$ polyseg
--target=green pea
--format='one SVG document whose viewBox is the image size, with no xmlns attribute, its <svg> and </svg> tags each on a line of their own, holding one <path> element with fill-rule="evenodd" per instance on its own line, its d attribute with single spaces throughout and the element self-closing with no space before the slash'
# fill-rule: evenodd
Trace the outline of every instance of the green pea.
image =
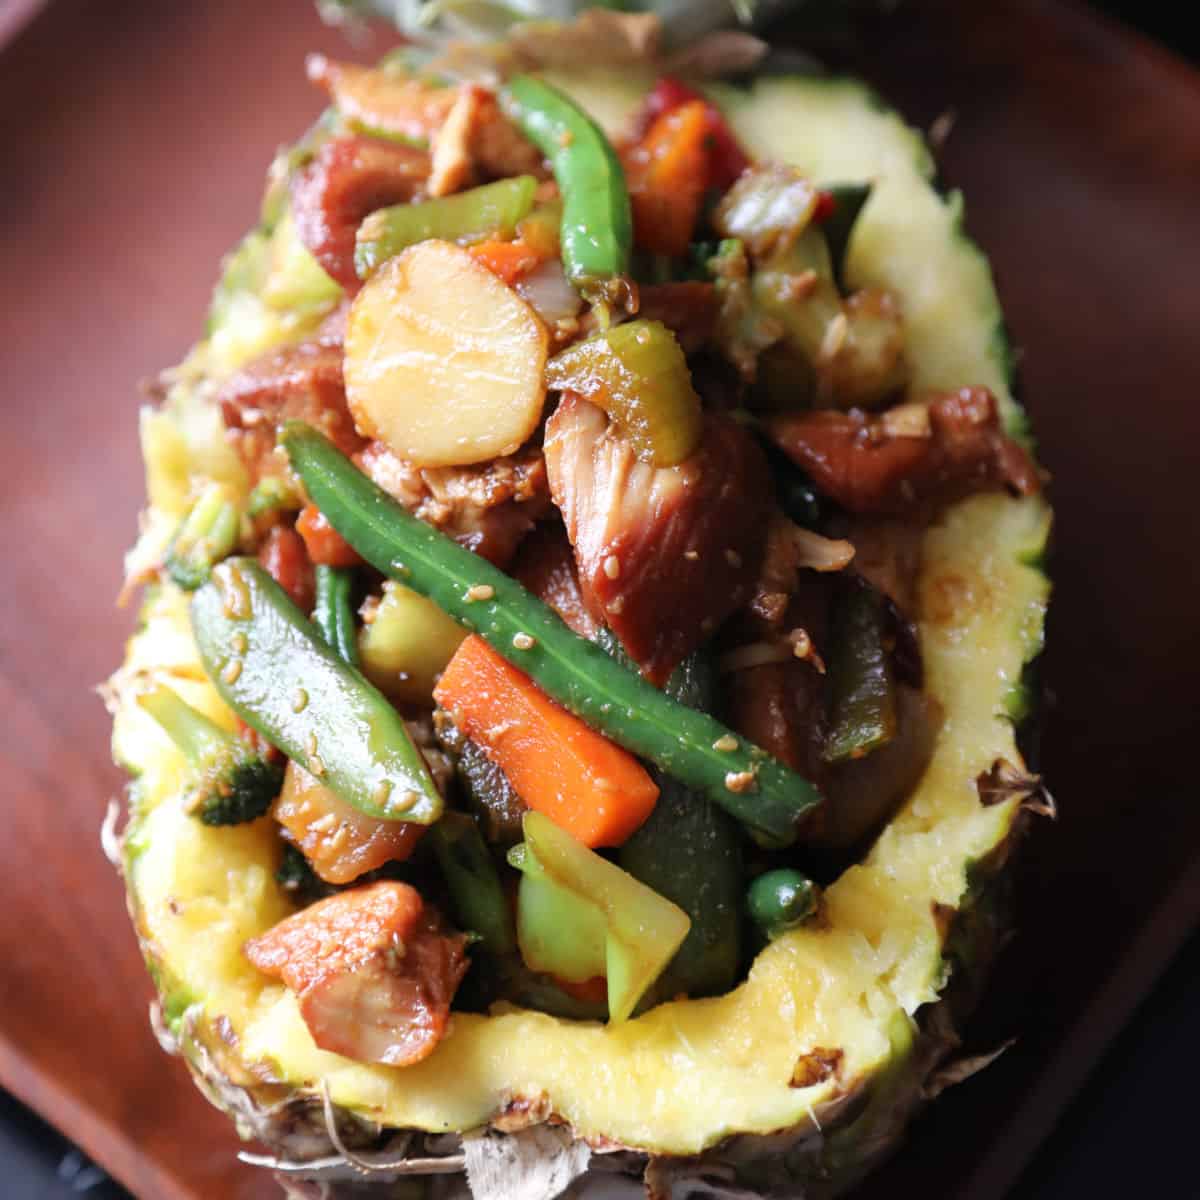
<svg viewBox="0 0 1200 1200">
<path fill-rule="evenodd" d="M 816 911 L 818 892 L 815 884 L 800 872 L 789 867 L 769 871 L 755 879 L 748 889 L 747 902 L 750 916 L 768 939 L 773 939 L 800 925 Z"/>
</svg>

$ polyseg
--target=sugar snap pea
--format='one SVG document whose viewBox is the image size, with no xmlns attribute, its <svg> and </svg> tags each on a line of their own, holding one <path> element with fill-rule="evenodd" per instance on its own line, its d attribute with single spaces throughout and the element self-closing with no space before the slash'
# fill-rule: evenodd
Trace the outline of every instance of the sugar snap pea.
<svg viewBox="0 0 1200 1200">
<path fill-rule="evenodd" d="M 344 663 L 270 575 L 254 560 L 234 557 L 218 565 L 191 601 L 191 623 L 201 660 L 217 691 L 242 719 L 356 809 L 376 818 L 430 824 L 442 814 L 442 799 L 398 712 L 360 673 Z"/>
<path fill-rule="evenodd" d="M 425 595 L 529 675 L 550 696 L 606 736 L 707 796 L 752 830 L 780 845 L 794 839 L 799 819 L 821 799 L 812 784 L 710 716 L 678 704 L 635 673 L 614 662 L 600 647 L 572 633 L 556 614 L 512 578 L 412 515 L 373 483 L 315 429 L 298 422 L 288 422 L 280 439 L 309 496 L 343 537 L 374 567 Z"/>
<path fill-rule="evenodd" d="M 626 279 L 633 240 L 631 207 L 623 169 L 610 142 L 592 119 L 557 89 L 529 75 L 518 75 L 510 79 L 499 95 L 504 110 L 548 159 L 562 195 L 561 250 L 567 278 L 585 294 L 615 302 L 621 300 L 629 285 Z"/>
</svg>

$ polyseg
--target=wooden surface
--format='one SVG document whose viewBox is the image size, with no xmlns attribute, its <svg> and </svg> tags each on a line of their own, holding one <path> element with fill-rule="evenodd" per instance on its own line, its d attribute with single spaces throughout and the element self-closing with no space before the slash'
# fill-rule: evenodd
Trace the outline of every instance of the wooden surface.
<svg viewBox="0 0 1200 1200">
<path fill-rule="evenodd" d="M 1193 686 L 1199 672 L 1193 487 L 1200 469 L 1200 287 L 1200 84 L 1183 66 L 1072 8 L 1029 1 L 1002 6 L 912 3 L 868 36 L 858 64 L 920 124 L 949 109 L 957 119 L 941 159 L 947 181 L 968 194 L 968 226 L 990 252 L 1023 361 L 1023 381 L 1059 509 L 1047 672 L 1057 699 L 1046 733 L 1044 763 L 1063 814 L 1057 827 L 1039 826 L 1025 857 L 1020 930 L 976 1039 L 1021 1033 L 1019 1048 L 920 1120 L 911 1145 L 865 1191 L 876 1196 L 1000 1197 L 1200 910 L 1200 811 L 1184 761 L 1200 733 Z M 111 607 L 143 491 L 135 440 L 136 382 L 179 358 L 198 331 L 218 259 L 252 219 L 267 158 L 319 109 L 302 76 L 303 51 L 339 46 L 303 0 L 164 5 L 144 0 L 56 0 L 0 56 L 0 363 L 7 436 L 0 441 L 0 706 L 0 749 L 7 831 L 0 843 L 0 1082 L 65 1130 L 140 1197 L 168 1200 L 271 1197 L 274 1188 L 234 1160 L 235 1136 L 152 1041 L 143 1013 L 150 994 L 123 909 L 121 888 L 100 853 L 97 832 L 106 803 L 123 782 L 108 760 L 108 719 L 91 688 L 118 662 L 132 617 Z"/>
</svg>

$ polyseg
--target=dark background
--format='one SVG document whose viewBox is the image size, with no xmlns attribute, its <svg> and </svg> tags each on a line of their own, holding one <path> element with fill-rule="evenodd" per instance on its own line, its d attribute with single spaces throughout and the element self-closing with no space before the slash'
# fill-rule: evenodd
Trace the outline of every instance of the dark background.
<svg viewBox="0 0 1200 1200">
<path fill-rule="evenodd" d="M 1193 1014 L 1200 1013 L 1200 935 L 1193 934 L 1124 1032 L 1106 1053 L 1081 1094 L 1028 1168 L 1014 1192 L 1024 1200 L 1065 1200 L 1076 1197 L 1114 1197 L 1136 1192 L 1174 1197 L 1200 1194 L 1193 1161 L 1191 1104 L 1181 1102 L 1190 1090 L 1186 1082 L 1200 1076 L 1200 1041 L 1195 1034 Z M 126 1195 L 52 1129 L 0 1091 L 0 1195 L 7 1200 L 53 1200 L 83 1194 L 98 1200 L 116 1200 Z M 1200 62 L 1200 33 L 1189 29 L 1189 6 L 1110 3 L 1091 6 L 1155 39 L 1196 65 Z M 921 1120 L 937 1124 L 936 1107 Z M 967 1088 L 986 1085 L 982 1081 L 963 1085 Z"/>
</svg>

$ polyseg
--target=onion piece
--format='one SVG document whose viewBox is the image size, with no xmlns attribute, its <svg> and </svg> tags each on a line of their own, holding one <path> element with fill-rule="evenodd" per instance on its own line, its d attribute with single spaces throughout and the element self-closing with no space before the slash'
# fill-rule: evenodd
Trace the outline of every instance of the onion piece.
<svg viewBox="0 0 1200 1200">
<path fill-rule="evenodd" d="M 558 322 L 573 319 L 582 310 L 584 302 L 578 291 L 568 282 L 561 263 L 556 257 L 547 261 L 517 282 L 515 289 L 524 301 L 532 307 L 546 324 L 553 330 Z"/>
</svg>

